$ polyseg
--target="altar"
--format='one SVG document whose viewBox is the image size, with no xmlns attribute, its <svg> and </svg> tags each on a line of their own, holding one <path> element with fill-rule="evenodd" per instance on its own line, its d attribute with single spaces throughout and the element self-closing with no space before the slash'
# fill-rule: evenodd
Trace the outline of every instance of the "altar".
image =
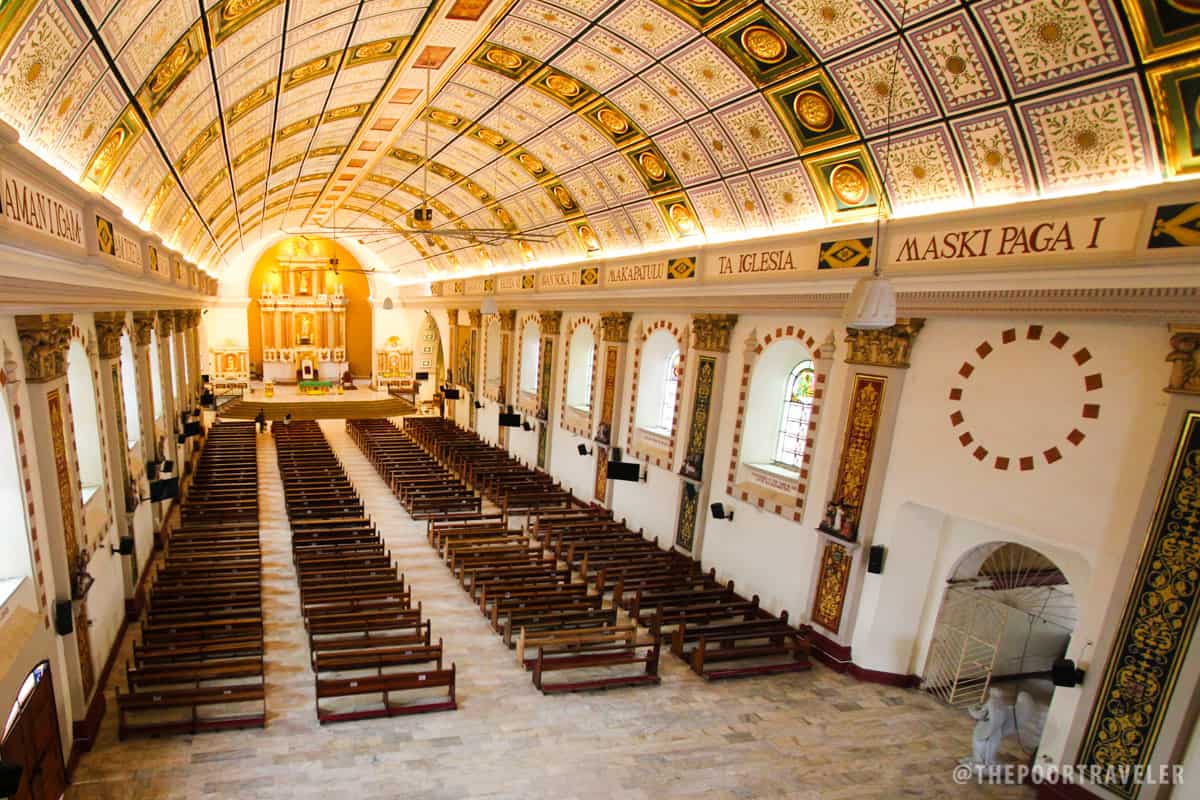
<svg viewBox="0 0 1200 800">
<path fill-rule="evenodd" d="M 328 380 L 301 380 L 298 384 L 298 388 L 302 394 L 329 394 L 332 390 L 334 383 Z"/>
<path fill-rule="evenodd" d="M 335 382 L 340 380 L 349 367 L 346 351 L 346 324 L 347 302 L 338 272 L 336 260 L 302 250 L 279 261 L 277 269 L 262 282 L 259 300 L 263 359 L 263 378 L 278 383 Z"/>
</svg>

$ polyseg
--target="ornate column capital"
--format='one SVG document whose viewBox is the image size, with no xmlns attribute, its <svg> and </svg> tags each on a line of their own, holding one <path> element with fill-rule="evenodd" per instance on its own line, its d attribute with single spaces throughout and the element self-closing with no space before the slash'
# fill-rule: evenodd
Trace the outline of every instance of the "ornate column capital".
<svg viewBox="0 0 1200 800">
<path fill-rule="evenodd" d="M 515 329 L 516 313 L 516 309 L 500 310 L 497 315 L 499 319 L 501 330 L 510 332 Z"/>
<path fill-rule="evenodd" d="M 155 322 L 155 312 L 151 311 L 134 311 L 132 333 L 135 344 L 144 347 L 149 345 L 151 335 Z"/>
<path fill-rule="evenodd" d="M 156 329 L 158 337 L 162 339 L 170 336 L 174 329 L 174 316 L 172 312 L 168 310 L 161 310 L 157 312 L 156 323 Z"/>
<path fill-rule="evenodd" d="M 725 353 L 729 353 L 731 336 L 738 319 L 737 314 L 697 314 L 692 316 L 692 330 L 694 341 L 694 345 L 697 349 Z"/>
<path fill-rule="evenodd" d="M 607 342 L 622 343 L 628 342 L 631 322 L 633 316 L 632 312 L 606 312 L 601 315 L 602 340 Z"/>
<path fill-rule="evenodd" d="M 453 327 L 458 325 L 459 321 L 459 309 L 455 308 L 445 308 L 449 326 Z"/>
<path fill-rule="evenodd" d="M 542 311 L 540 314 L 540 326 L 541 334 L 553 336 L 559 334 L 561 330 L 562 311 Z"/>
<path fill-rule="evenodd" d="M 72 314 L 44 314 L 40 315 L 18 315 L 15 319 L 25 363 L 25 376 L 28 383 L 42 383 L 66 376 L 66 352 L 69 345 Z"/>
<path fill-rule="evenodd" d="M 124 330 L 126 316 L 124 312 L 112 311 L 110 312 L 97 312 L 94 317 L 97 339 L 98 355 L 100 359 L 111 359 L 120 357 L 120 348 L 121 336 Z"/>
<path fill-rule="evenodd" d="M 882 367 L 908 368 L 910 364 L 911 351 L 917 335 L 925 324 L 925 318 L 912 318 L 910 319 L 898 319 L 896 324 L 888 328 L 871 330 L 859 329 L 848 329 L 845 341 L 848 347 L 845 359 L 846 363 Z"/>
<path fill-rule="evenodd" d="M 468 312 L 469 327 L 474 328 L 481 328 L 482 312 L 477 309 L 470 309 Z"/>
<path fill-rule="evenodd" d="M 1165 360 L 1173 365 L 1168 385 L 1164 391 L 1179 393 L 1200 394 L 1200 325 L 1169 324 L 1168 329 L 1171 334 L 1170 341 L 1171 350 Z"/>
</svg>

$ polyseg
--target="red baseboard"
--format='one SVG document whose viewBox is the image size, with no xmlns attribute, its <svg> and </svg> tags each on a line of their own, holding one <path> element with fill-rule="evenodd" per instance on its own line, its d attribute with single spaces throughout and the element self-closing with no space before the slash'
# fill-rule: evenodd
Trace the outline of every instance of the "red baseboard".
<svg viewBox="0 0 1200 800">
<path fill-rule="evenodd" d="M 1043 783 L 1036 786 L 1036 800 L 1101 800 L 1100 796 L 1079 785 L 1070 783 L 1050 784 Z"/>
<path fill-rule="evenodd" d="M 812 657 L 834 671 L 851 676 L 858 680 L 901 688 L 916 688 L 919 684 L 919 676 L 909 674 L 893 673 L 865 668 L 854 663 L 850 646 L 836 642 L 807 625 L 801 625 L 800 631 L 807 633 L 812 649 Z"/>
</svg>

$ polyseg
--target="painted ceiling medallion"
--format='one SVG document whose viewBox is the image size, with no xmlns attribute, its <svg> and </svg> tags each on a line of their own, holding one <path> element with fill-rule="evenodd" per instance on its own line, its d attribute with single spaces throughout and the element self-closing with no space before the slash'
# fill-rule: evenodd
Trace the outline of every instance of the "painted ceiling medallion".
<svg viewBox="0 0 1200 800">
<path fill-rule="evenodd" d="M 582 90 L 581 86 L 578 82 L 571 78 L 563 75 L 551 74 L 545 80 L 545 85 L 554 92 L 564 97 L 571 98 L 580 94 Z"/>
<path fill-rule="evenodd" d="M 432 121 L 439 124 L 450 127 L 456 127 L 461 121 L 459 116 L 443 111 L 434 109 L 429 112 L 429 116 Z"/>
<path fill-rule="evenodd" d="M 741 32 L 740 39 L 743 48 L 757 60 L 767 64 L 774 64 L 783 60 L 787 53 L 787 47 L 782 37 L 773 30 L 765 26 L 759 25 L 751 25 Z"/>
<path fill-rule="evenodd" d="M 793 104 L 796 115 L 803 125 L 810 130 L 818 133 L 827 131 L 831 128 L 835 120 L 835 115 L 831 104 L 821 93 L 811 90 L 805 90 L 798 93 L 795 98 Z"/>
<path fill-rule="evenodd" d="M 851 163 L 843 163 L 835 167 L 830 174 L 830 187 L 837 199 L 847 206 L 856 206 L 865 202 L 869 196 L 869 183 L 863 171 L 857 166 Z"/>
<path fill-rule="evenodd" d="M 480 128 L 477 132 L 478 138 L 491 145 L 498 148 L 505 146 L 507 141 L 503 136 L 496 132 L 486 128 Z"/>
<path fill-rule="evenodd" d="M 557 185 L 553 187 L 553 192 L 556 200 L 561 207 L 566 210 L 570 210 L 575 208 L 575 203 L 569 192 L 562 185 Z"/>
<path fill-rule="evenodd" d="M 538 160 L 528 153 L 521 153 L 516 157 L 522 166 L 532 173 L 539 174 L 545 170 L 544 165 Z"/>
<path fill-rule="evenodd" d="M 185 39 L 176 44 L 169 54 L 163 60 L 155 71 L 149 85 L 149 89 L 156 94 L 165 90 L 179 75 L 181 71 L 187 64 L 191 54 L 189 41 Z"/>
<path fill-rule="evenodd" d="M 616 135 L 623 135 L 629 131 L 629 122 L 619 113 L 608 108 L 601 108 L 596 114 L 596 118 L 600 121 L 603 126 Z"/>
<path fill-rule="evenodd" d="M 585 248 L 590 252 L 598 251 L 601 247 L 599 240 L 592 228 L 588 225 L 581 225 L 578 230 L 579 237 Z"/>
<path fill-rule="evenodd" d="M 677 231 L 682 235 L 690 235 L 697 232 L 697 227 L 694 219 L 689 209 L 682 203 L 674 203 L 669 207 L 668 212 L 669 216 Z"/>
<path fill-rule="evenodd" d="M 668 175 L 666 167 L 662 160 L 654 152 L 643 152 L 637 157 L 639 164 L 647 176 L 656 181 L 664 180 Z"/>
<path fill-rule="evenodd" d="M 492 47 L 486 54 L 485 58 L 488 62 L 507 70 L 514 70 L 520 68 L 524 63 L 522 58 L 515 53 L 505 49 Z"/>
</svg>

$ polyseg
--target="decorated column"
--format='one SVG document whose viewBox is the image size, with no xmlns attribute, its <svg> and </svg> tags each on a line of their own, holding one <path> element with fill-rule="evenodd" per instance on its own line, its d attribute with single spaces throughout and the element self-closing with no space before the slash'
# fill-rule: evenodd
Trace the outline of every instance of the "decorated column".
<svg viewBox="0 0 1200 800">
<path fill-rule="evenodd" d="M 202 373 L 199 343 L 199 328 L 201 313 L 198 309 L 192 309 L 187 312 L 188 329 L 189 377 L 192 392 L 193 404 L 198 402 L 203 387 L 200 377 Z"/>
<path fill-rule="evenodd" d="M 1095 769 L 1095 778 L 1083 788 L 1099 787 L 1120 798 L 1143 800 L 1191 796 L 1183 789 L 1197 777 L 1182 772 L 1189 740 L 1195 748 L 1195 699 L 1200 692 L 1200 579 L 1196 557 L 1200 543 L 1200 325 L 1170 325 L 1169 334 L 1167 406 L 1147 480 L 1136 513 L 1111 600 L 1103 611 L 1094 652 L 1089 652 L 1092 642 L 1073 640 L 1066 655 L 1085 671 L 1076 712 L 1063 759 Z"/>
<path fill-rule="evenodd" d="M 539 421 L 537 459 L 538 467 L 548 471 L 551 451 L 550 440 L 555 412 L 552 398 L 556 396 L 555 385 L 556 370 L 554 369 L 561 329 L 562 311 L 541 311 L 540 316 L 541 343 L 539 348 L 537 417 Z"/>
<path fill-rule="evenodd" d="M 467 371 L 463 377 L 469 392 L 470 400 L 469 413 L 470 427 L 473 431 L 477 429 L 477 411 L 475 404 L 482 393 L 483 379 L 480 373 L 484 355 L 480 352 L 482 315 L 481 310 L 473 309 L 468 311 L 469 324 L 467 349 L 468 355 Z"/>
<path fill-rule="evenodd" d="M 458 337 L 459 310 L 455 308 L 446 308 L 448 328 L 446 368 L 451 374 L 450 379 L 445 382 L 456 386 L 462 382 L 462 376 L 458 373 L 456 360 Z M 446 376 L 438 376 L 440 380 Z"/>
<path fill-rule="evenodd" d="M 107 462 L 116 531 L 118 538 L 133 537 L 133 529 L 131 493 L 136 498 L 136 492 L 131 489 L 131 478 L 128 454 L 129 450 L 120 359 L 120 344 L 125 325 L 125 312 L 97 312 L 94 317 L 97 338 L 99 363 L 97 388 L 100 396 L 102 418 L 108 423 L 103 425 L 105 458 Z M 137 556 L 132 552 L 121 556 L 126 599 L 132 598 L 137 578 Z"/>
<path fill-rule="evenodd" d="M 716 436 L 711 434 L 717 426 L 715 420 L 720 420 L 722 397 L 721 388 L 725 383 L 731 335 L 739 317 L 732 314 L 700 314 L 692 316 L 692 341 L 694 357 L 689 354 L 692 376 L 690 401 L 683 407 L 689 410 L 686 424 L 681 427 L 687 437 L 680 472 L 683 483 L 676 523 L 675 546 L 699 559 L 707 516 L 700 510 L 707 508 L 712 476 Z"/>
<path fill-rule="evenodd" d="M 632 312 L 606 312 L 601 315 L 601 346 L 597 356 L 599 362 L 597 370 L 600 383 L 600 392 L 598 396 L 599 410 L 595 430 L 595 456 L 596 460 L 594 494 L 594 501 L 611 508 L 611 483 L 607 480 L 606 471 L 610 448 L 620 446 L 617 419 L 617 410 L 624 387 L 626 361 Z"/>
<path fill-rule="evenodd" d="M 876 330 L 848 329 L 844 362 L 849 366 L 839 396 L 850 398 L 845 407 L 833 491 L 816 533 L 821 538 L 811 618 L 817 636 L 814 645 L 818 651 L 836 662 L 848 661 L 854 616 L 866 568 L 866 552 L 871 545 L 883 480 L 870 481 L 872 474 L 883 474 L 896 424 L 897 411 L 914 343 L 925 319 L 900 319 L 895 326 Z"/>
<path fill-rule="evenodd" d="M 512 353 L 516 315 L 516 309 L 499 310 L 498 315 L 500 327 L 500 381 L 498 389 L 498 401 L 502 408 L 511 403 L 515 398 L 516 393 L 514 384 L 513 372 L 515 360 Z M 498 442 L 501 447 L 507 447 L 508 441 L 508 429 L 500 426 L 498 434 Z"/>
<path fill-rule="evenodd" d="M 40 455 L 36 476 L 45 499 L 45 521 L 51 565 L 52 586 L 49 591 L 56 608 L 69 610 L 70 631 L 60 628 L 72 708 L 81 716 L 97 688 L 96 673 L 92 657 L 86 594 L 92 581 L 85 571 L 92 554 L 87 547 L 78 465 L 69 406 L 66 360 L 73 317 L 69 314 L 17 316 L 16 323 L 23 353 L 34 448 Z"/>
<path fill-rule="evenodd" d="M 157 313 L 155 322 L 158 345 L 157 352 L 159 375 L 162 389 L 163 417 L 164 422 L 157 451 L 160 457 L 178 462 L 179 456 L 175 435 L 178 420 L 173 388 L 170 354 L 171 338 L 173 333 L 174 319 L 172 312 L 163 310 Z"/>
<path fill-rule="evenodd" d="M 144 460 L 148 460 L 156 456 L 156 442 L 157 438 L 152 395 L 152 380 L 150 368 L 150 355 L 149 347 L 155 322 L 154 312 L 134 311 L 132 317 L 131 337 L 132 341 L 139 410 L 141 452 Z"/>
</svg>

